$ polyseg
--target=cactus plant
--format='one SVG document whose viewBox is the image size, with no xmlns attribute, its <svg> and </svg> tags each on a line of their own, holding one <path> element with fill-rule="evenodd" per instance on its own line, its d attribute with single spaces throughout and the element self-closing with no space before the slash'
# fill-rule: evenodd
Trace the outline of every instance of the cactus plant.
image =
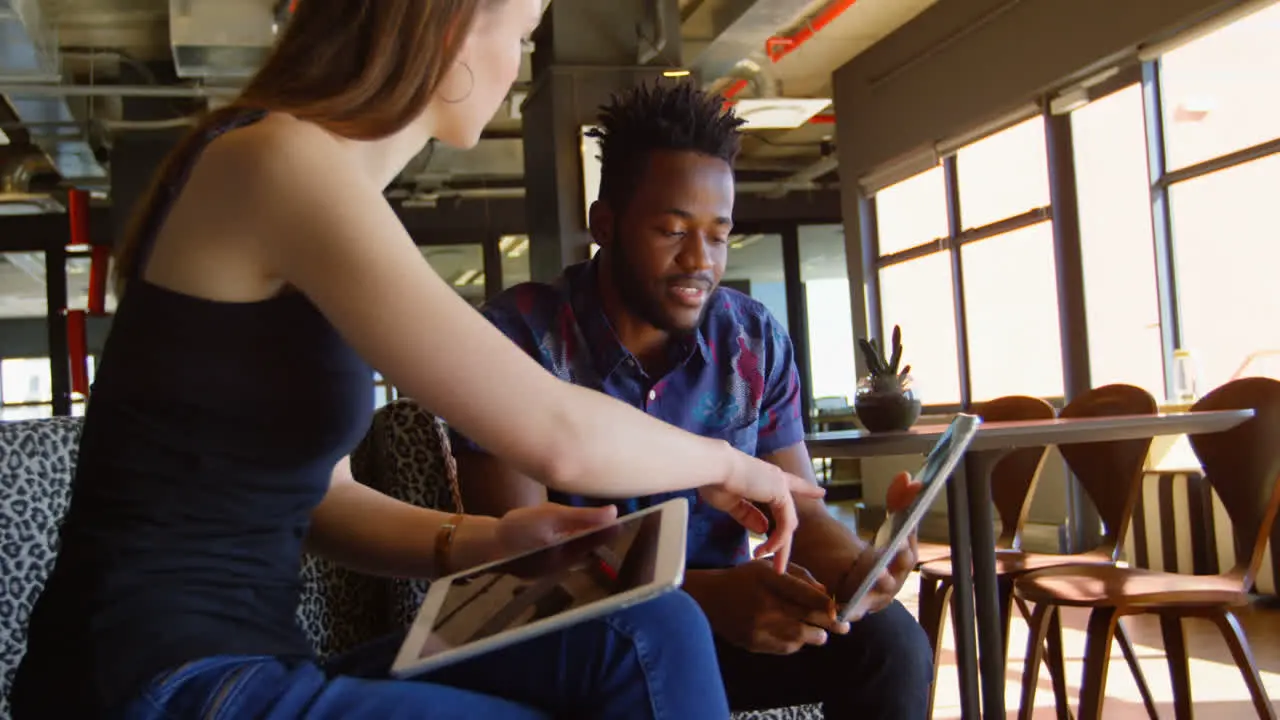
<svg viewBox="0 0 1280 720">
<path fill-rule="evenodd" d="M 903 354 L 900 326 L 894 326 L 891 338 L 890 352 L 888 357 L 876 339 L 859 339 L 859 346 L 870 373 L 860 382 L 855 398 L 854 407 L 860 421 L 869 431 L 876 432 L 908 429 L 919 418 L 921 403 L 913 390 L 910 365 L 900 367 Z"/>
<path fill-rule="evenodd" d="M 875 389 L 879 391 L 892 391 L 900 389 L 909 380 L 911 366 L 907 365 L 899 370 L 902 357 L 901 326 L 895 326 L 892 335 L 891 356 L 887 358 L 875 339 L 859 339 L 860 348 L 869 370 L 869 376 Z"/>
</svg>

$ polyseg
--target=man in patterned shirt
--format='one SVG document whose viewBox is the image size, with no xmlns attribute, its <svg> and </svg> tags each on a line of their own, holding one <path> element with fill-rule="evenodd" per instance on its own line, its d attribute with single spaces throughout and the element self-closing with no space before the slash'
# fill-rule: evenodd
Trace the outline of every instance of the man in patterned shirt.
<svg viewBox="0 0 1280 720">
<path fill-rule="evenodd" d="M 600 195 L 590 210 L 591 233 L 601 249 L 593 260 L 568 268 L 554 285 L 527 283 L 504 292 L 483 309 L 489 320 L 561 379 L 601 391 L 686 430 L 725 441 L 797 475 L 814 478 L 803 436 L 797 372 L 790 338 L 760 302 L 718 285 L 726 264 L 734 198 L 733 164 L 739 148 L 741 120 L 722 109 L 722 99 L 681 84 L 643 86 L 615 98 L 599 117 L 602 172 Z M 623 514 L 684 494 L 691 508 L 685 590 L 702 605 L 716 634 L 721 667 L 732 708 L 738 711 L 823 702 L 828 720 L 857 717 L 924 720 L 932 674 L 932 654 L 920 625 L 893 597 L 916 560 L 914 547 L 903 551 L 881 581 L 865 616 L 849 625 L 835 621 L 835 608 L 858 587 L 875 553 L 826 511 L 821 501 L 796 500 L 801 525 L 795 536 L 791 571 L 780 575 L 764 560 L 751 560 L 746 530 L 728 516 L 701 503 L 693 492 L 615 501 Z M 468 511 L 495 515 L 547 499 L 568 504 L 601 504 L 609 501 L 552 493 L 463 438 L 454 436 L 461 486 Z M 903 473 L 889 491 L 894 507 L 904 505 L 918 487 Z"/>
</svg>

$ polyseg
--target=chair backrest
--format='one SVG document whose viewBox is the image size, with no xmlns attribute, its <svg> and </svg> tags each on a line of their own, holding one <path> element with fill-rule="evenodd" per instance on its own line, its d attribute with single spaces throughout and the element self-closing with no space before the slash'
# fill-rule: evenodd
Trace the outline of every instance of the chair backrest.
<svg viewBox="0 0 1280 720">
<path fill-rule="evenodd" d="M 29 614 L 51 572 L 57 552 L 59 527 L 69 504 L 80 439 L 81 421 L 77 418 L 0 422 L 0 580 L 0 672 L 0 717 L 9 717 L 7 696 L 18 665 L 25 652 Z"/>
<path fill-rule="evenodd" d="M 400 398 L 380 408 L 375 412 L 370 431 L 351 455 L 352 471 L 355 479 L 392 497 L 414 505 L 449 512 L 461 512 L 462 505 L 456 467 L 445 423 L 409 398 Z M 394 626 L 405 627 L 412 623 L 429 584 L 426 580 L 394 579 L 391 584 L 389 613 Z"/>
<path fill-rule="evenodd" d="M 1016 449 L 1005 456 L 992 471 L 991 484 L 993 501 L 1001 522 L 1001 533 L 996 547 L 1016 549 L 1020 546 L 1021 533 L 1027 514 L 1048 450 L 1047 446 Z M 1043 399 L 1025 396 L 1008 396 L 985 402 L 975 412 L 987 422 L 1051 419 L 1057 414 L 1052 405 Z"/>
<path fill-rule="evenodd" d="M 1212 391 L 1193 406 L 1192 411 L 1252 409 L 1255 414 L 1253 418 L 1227 431 L 1190 436 L 1190 442 L 1204 469 L 1206 480 L 1212 485 L 1231 520 L 1237 563 L 1231 573 L 1240 575 L 1246 588 L 1253 585 L 1280 507 L 1280 382 L 1267 378 L 1254 377 L 1234 380 Z"/>
<path fill-rule="evenodd" d="M 1105 534 L 1099 548 L 1110 555 L 1113 560 L 1117 559 L 1140 493 L 1144 467 L 1150 451 L 1152 438 L 1061 445 L 1059 449 L 1069 467 L 1096 508 L 1103 523 Z M 1154 414 L 1159 410 L 1155 399 L 1144 389 L 1124 384 L 1113 384 L 1090 390 L 1069 403 L 1059 415 L 1063 418 L 1105 417 L 1113 416 Z"/>
</svg>

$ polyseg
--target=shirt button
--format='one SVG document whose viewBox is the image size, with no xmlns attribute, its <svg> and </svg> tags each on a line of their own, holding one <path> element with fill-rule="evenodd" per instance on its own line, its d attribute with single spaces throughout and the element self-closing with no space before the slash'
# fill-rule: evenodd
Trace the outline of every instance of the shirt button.
<svg viewBox="0 0 1280 720">
<path fill-rule="evenodd" d="M 650 390 L 649 394 L 648 395 L 648 399 L 653 402 L 656 398 L 656 390 Z"/>
</svg>

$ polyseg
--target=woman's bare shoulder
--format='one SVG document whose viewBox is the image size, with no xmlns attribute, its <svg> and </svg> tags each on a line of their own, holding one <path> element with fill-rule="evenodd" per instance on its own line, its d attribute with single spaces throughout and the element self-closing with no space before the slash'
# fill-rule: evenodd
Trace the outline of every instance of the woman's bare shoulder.
<svg viewBox="0 0 1280 720">
<path fill-rule="evenodd" d="M 226 174 L 239 181 L 238 185 L 251 187 L 279 180 L 279 174 L 301 174 L 296 180 L 307 181 L 306 173 L 318 165 L 341 166 L 350 162 L 341 145 L 331 134 L 315 124 L 298 120 L 288 115 L 273 113 L 255 123 L 224 134 L 210 143 L 201 161 L 207 174 Z"/>
</svg>

